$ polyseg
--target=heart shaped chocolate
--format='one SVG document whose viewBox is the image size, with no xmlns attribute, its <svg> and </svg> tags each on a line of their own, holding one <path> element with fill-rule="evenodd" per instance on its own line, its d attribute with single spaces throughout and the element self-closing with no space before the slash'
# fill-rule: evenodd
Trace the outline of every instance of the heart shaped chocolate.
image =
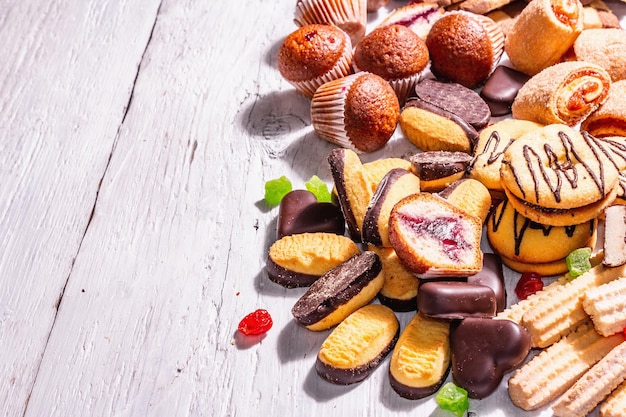
<svg viewBox="0 0 626 417">
<path fill-rule="evenodd" d="M 459 321 L 453 322 L 450 333 L 450 342 L 453 378 L 456 384 L 466 389 L 471 398 L 482 399 L 494 392 L 500 383 L 504 374 L 522 363 L 531 349 L 530 337 L 526 329 L 512 321 L 487 318 L 467 318 Z"/>
<path fill-rule="evenodd" d="M 316 196 L 307 190 L 293 190 L 282 198 L 279 208 L 277 231 L 277 239 L 290 235 L 309 232 L 328 232 L 343 235 L 345 231 L 345 221 L 341 210 L 337 205 L 330 203 L 322 203 L 318 202 Z"/>
</svg>

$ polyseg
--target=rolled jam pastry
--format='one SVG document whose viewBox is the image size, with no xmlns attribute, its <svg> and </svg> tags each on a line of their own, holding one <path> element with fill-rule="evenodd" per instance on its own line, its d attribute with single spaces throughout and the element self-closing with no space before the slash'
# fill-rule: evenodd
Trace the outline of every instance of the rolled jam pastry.
<svg viewBox="0 0 626 417">
<path fill-rule="evenodd" d="M 512 112 L 513 118 L 533 121 L 544 124 L 551 124 L 556 123 L 574 126 L 585 119 L 599 107 L 607 99 L 611 82 L 610 77 L 604 69 L 594 64 L 581 61 L 571 61 L 556 64 L 547 68 L 531 78 L 520 90 L 515 99 L 512 106 Z"/>
<path fill-rule="evenodd" d="M 612 83 L 608 97 L 604 104 L 588 117 L 581 125 L 581 130 L 587 131 L 591 134 L 597 137 L 626 136 L 626 108 L 623 103 L 626 98 L 626 79 Z"/>
<path fill-rule="evenodd" d="M 583 29 L 583 7 L 579 0 L 532 0 L 519 16 L 507 36 L 505 43 L 505 50 L 513 66 L 520 71 L 532 76 L 551 65 L 556 64 L 569 49 Z"/>
</svg>

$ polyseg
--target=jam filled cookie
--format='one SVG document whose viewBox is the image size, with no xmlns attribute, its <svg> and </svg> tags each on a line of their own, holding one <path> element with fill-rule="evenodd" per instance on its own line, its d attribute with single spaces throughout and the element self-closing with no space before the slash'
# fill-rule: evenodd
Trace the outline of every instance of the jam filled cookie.
<svg viewBox="0 0 626 417">
<path fill-rule="evenodd" d="M 512 112 L 513 118 L 533 121 L 544 124 L 561 123 L 570 126 L 574 126 L 584 120 L 597 109 L 607 99 L 611 85 L 610 75 L 598 65 L 580 61 L 572 61 L 556 64 L 545 69 L 530 79 L 519 91 L 512 105 Z"/>
<path fill-rule="evenodd" d="M 482 231 L 482 224 L 480 219 L 456 207 L 437 196 L 427 193 L 418 193 L 407 197 L 398 202 L 392 211 L 389 222 L 389 239 L 398 256 L 406 267 L 418 276 L 423 278 L 443 276 L 466 276 L 475 274 L 482 269 L 482 252 L 480 248 L 480 242 Z"/>
<path fill-rule="evenodd" d="M 504 153 L 500 171 L 502 184 L 506 194 L 514 208 L 524 216 L 538 223 L 559 226 L 583 223 L 597 217 L 615 198 L 617 189 L 619 172 L 607 156 L 608 151 L 600 141 L 587 134 L 582 134 L 564 125 L 553 124 L 531 132 L 514 141 Z"/>
</svg>

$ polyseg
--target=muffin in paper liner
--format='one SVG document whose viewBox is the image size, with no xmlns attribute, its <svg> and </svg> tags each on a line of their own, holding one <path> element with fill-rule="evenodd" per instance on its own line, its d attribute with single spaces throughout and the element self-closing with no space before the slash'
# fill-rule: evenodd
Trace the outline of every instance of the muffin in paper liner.
<svg viewBox="0 0 626 417">
<path fill-rule="evenodd" d="M 381 148 L 389 141 L 395 130 L 399 119 L 400 107 L 396 94 L 387 81 L 381 77 L 367 72 L 360 72 L 324 84 L 318 88 L 312 100 L 311 107 L 311 123 L 317 135 L 327 141 L 359 153 L 372 152 Z"/>
<path fill-rule="evenodd" d="M 318 23 L 322 24 L 326 23 L 335 25 L 346 32 L 351 38 L 353 44 L 355 44 L 366 34 L 367 16 L 367 0 L 298 0 L 296 7 L 294 18 L 294 23 L 299 26 L 310 24 Z"/>
<path fill-rule="evenodd" d="M 372 73 L 380 76 L 389 82 L 397 95 L 401 106 L 406 100 L 413 92 L 415 85 L 419 82 L 422 73 L 427 67 L 429 60 L 429 52 L 424 40 L 411 29 L 403 25 L 392 24 L 378 27 L 368 34 L 356 45 L 352 64 L 356 72 L 363 71 Z"/>
<path fill-rule="evenodd" d="M 332 80 L 341 78 L 353 72 L 352 66 L 353 50 L 350 38 L 346 33 L 334 25 L 320 24 L 311 24 L 299 28 L 287 36 L 281 45 L 278 53 L 277 62 L 278 69 L 283 77 L 300 92 L 309 98 L 312 98 L 317 88 L 321 85 Z"/>
<path fill-rule="evenodd" d="M 455 82 L 472 89 L 482 85 L 494 71 L 502 56 L 504 49 L 504 34 L 496 22 L 485 16 L 459 10 L 448 12 L 434 23 L 426 39 L 426 43 L 430 52 L 431 64 L 431 70 L 436 77 Z"/>
</svg>

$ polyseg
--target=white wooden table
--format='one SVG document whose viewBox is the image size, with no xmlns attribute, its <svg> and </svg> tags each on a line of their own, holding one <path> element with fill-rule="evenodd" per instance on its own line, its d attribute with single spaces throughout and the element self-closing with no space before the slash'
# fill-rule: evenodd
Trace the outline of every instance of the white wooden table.
<svg viewBox="0 0 626 417">
<path fill-rule="evenodd" d="M 276 53 L 281 40 L 295 28 L 292 21 L 294 1 L 97 0 L 0 1 L 0 416 L 250 416 L 262 414 L 269 416 L 443 416 L 432 400 L 404 401 L 389 386 L 386 361 L 366 382 L 341 388 L 321 381 L 313 369 L 316 352 L 327 333 L 313 333 L 296 326 L 290 315 L 291 306 L 304 290 L 286 290 L 268 281 L 264 268 L 267 250 L 274 239 L 277 209 L 268 209 L 262 200 L 264 182 L 286 174 L 298 189 L 315 173 L 330 184 L 326 157 L 332 146 L 316 138 L 309 124 L 309 102 L 282 79 L 276 68 Z M 243 338 L 235 331 L 240 318 L 259 307 L 269 309 L 275 325 L 264 338 Z M 479 415 L 524 415 L 509 403 L 504 387 L 486 400 L 472 402 L 471 410 Z M 383 151 L 363 157 L 367 160 L 416 152 L 398 135 Z M 405 324 L 411 313 L 399 315 Z"/>
</svg>

